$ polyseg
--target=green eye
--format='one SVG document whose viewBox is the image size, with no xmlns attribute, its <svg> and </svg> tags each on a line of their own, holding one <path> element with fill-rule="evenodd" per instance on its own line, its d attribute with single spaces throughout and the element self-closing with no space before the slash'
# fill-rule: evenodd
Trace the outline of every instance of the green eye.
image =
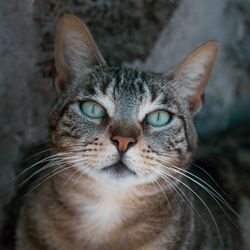
<svg viewBox="0 0 250 250">
<path fill-rule="evenodd" d="M 166 125 L 170 122 L 171 118 L 171 115 L 167 112 L 162 110 L 158 110 L 151 113 L 146 116 L 146 121 L 149 125 L 157 127 L 165 126 Z"/>
<path fill-rule="evenodd" d="M 94 119 L 99 119 L 103 118 L 106 114 L 106 112 L 104 108 L 100 105 L 94 102 L 88 101 L 90 102 L 85 102 L 81 104 L 81 109 L 84 114 L 88 117 Z"/>
</svg>

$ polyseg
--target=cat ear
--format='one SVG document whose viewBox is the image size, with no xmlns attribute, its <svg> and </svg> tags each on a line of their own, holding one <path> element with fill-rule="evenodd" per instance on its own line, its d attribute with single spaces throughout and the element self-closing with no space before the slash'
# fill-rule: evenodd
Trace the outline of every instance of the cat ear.
<svg viewBox="0 0 250 250">
<path fill-rule="evenodd" d="M 94 66 L 99 65 L 104 65 L 105 61 L 99 51 L 95 43 L 93 38 L 85 24 L 78 18 L 73 15 L 64 15 L 59 21 L 57 25 L 56 31 L 55 48 L 55 65 L 57 73 L 56 82 L 56 89 L 60 92 L 64 91 L 72 78 L 78 77 L 82 76 L 90 71 Z"/>
<path fill-rule="evenodd" d="M 219 44 L 215 41 L 211 41 L 206 43 L 197 49 L 188 56 L 182 63 L 178 65 L 172 73 L 174 87 L 177 94 L 183 98 L 183 100 L 187 101 L 191 112 L 194 115 L 198 113 L 202 106 L 204 93 L 207 87 L 209 78 L 211 74 L 218 55 L 219 48 Z"/>
</svg>

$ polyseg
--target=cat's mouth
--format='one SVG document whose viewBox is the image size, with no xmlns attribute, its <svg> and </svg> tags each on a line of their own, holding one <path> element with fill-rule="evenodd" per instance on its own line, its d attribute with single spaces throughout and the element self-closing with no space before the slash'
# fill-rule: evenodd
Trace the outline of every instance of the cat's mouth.
<svg viewBox="0 0 250 250">
<path fill-rule="evenodd" d="M 136 173 L 125 165 L 120 159 L 118 162 L 109 166 L 103 168 L 102 171 L 109 172 L 114 175 L 118 177 L 122 177 L 128 175 L 136 175 Z"/>
</svg>

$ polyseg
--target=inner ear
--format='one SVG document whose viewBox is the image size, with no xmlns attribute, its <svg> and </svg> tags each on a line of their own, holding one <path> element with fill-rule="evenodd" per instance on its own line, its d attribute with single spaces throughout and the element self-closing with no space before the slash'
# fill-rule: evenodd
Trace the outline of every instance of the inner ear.
<svg viewBox="0 0 250 250">
<path fill-rule="evenodd" d="M 214 41 L 206 43 L 197 49 L 193 52 L 180 64 L 171 73 L 173 81 L 173 86 L 177 95 L 186 101 L 192 114 L 194 115 L 198 113 L 202 106 L 203 101 L 204 97 L 204 93 L 208 85 L 208 81 L 210 77 L 218 55 L 219 47 L 218 43 Z"/>
<path fill-rule="evenodd" d="M 60 92 L 65 90 L 70 82 L 74 77 L 79 77 L 83 76 L 91 71 L 96 66 L 101 65 L 105 65 L 105 60 L 104 60 L 95 43 L 93 38 L 85 24 L 78 18 L 72 15 L 64 15 L 59 21 L 57 25 L 56 31 L 55 48 L 55 65 L 57 73 L 56 80 L 56 89 Z"/>
</svg>

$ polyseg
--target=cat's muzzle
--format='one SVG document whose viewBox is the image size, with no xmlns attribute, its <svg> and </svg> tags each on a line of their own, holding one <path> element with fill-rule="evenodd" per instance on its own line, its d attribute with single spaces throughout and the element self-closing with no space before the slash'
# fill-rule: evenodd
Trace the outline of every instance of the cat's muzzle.
<svg viewBox="0 0 250 250">
<path fill-rule="evenodd" d="M 109 172 L 113 175 L 119 178 L 129 175 L 136 175 L 136 173 L 128 167 L 120 160 L 118 162 L 109 166 L 103 168 L 102 171 Z"/>
</svg>

